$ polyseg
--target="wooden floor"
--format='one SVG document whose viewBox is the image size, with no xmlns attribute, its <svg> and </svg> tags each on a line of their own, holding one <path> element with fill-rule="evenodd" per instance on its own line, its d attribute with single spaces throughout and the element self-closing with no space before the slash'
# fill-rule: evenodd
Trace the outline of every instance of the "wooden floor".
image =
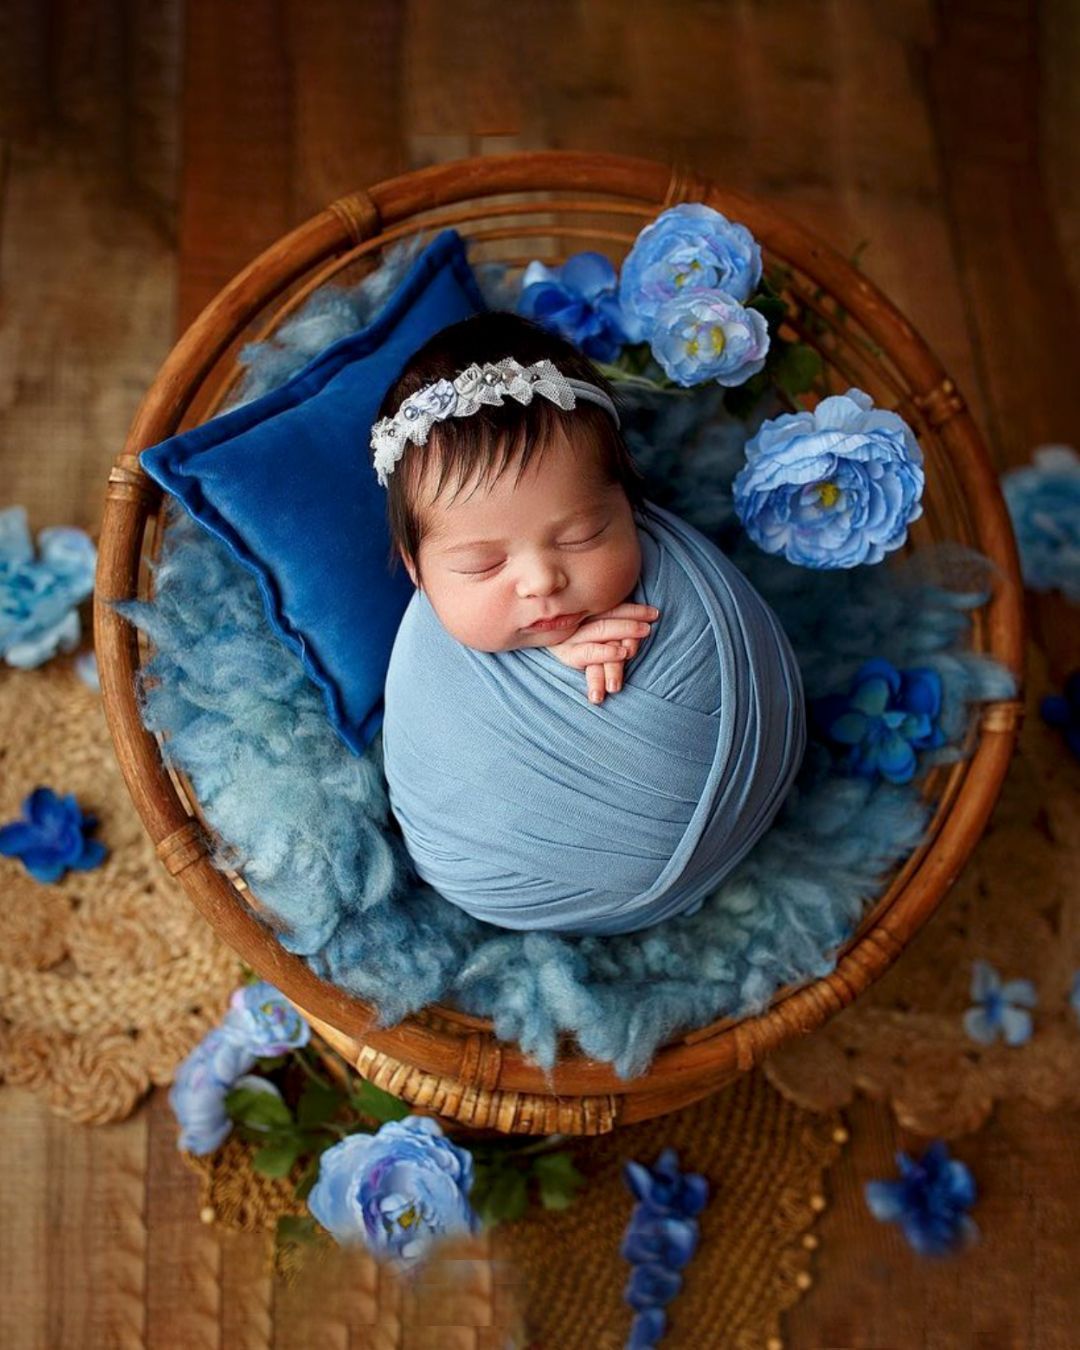
<svg viewBox="0 0 1080 1350">
<path fill-rule="evenodd" d="M 880 0 L 668 0 L 664 4 L 573 0 L 401 0 L 88 0 L 0 0 L 0 503 L 25 502 L 36 526 L 65 521 L 95 527 L 107 468 L 136 403 L 173 336 L 232 273 L 290 226 L 349 189 L 427 162 L 516 148 L 594 148 L 686 162 L 718 181 L 769 197 L 848 254 L 866 240 L 862 265 L 924 333 L 971 400 L 999 466 L 1021 462 L 1040 441 L 1080 442 L 1080 404 L 1074 396 L 1080 320 L 1061 241 L 1080 242 L 1077 67 L 1080 27 L 1072 0 Z M 0 1089 L 0 1346 L 304 1346 L 311 1327 L 294 1299 L 273 1300 L 253 1241 L 222 1241 L 198 1222 L 195 1182 L 175 1153 L 174 1128 L 160 1096 L 125 1124 L 89 1132 L 53 1119 L 30 1093 Z M 898 1133 L 883 1109 L 865 1102 L 852 1113 L 853 1143 L 833 1177 L 815 1286 L 788 1320 L 788 1344 L 801 1350 L 1029 1347 L 1050 1350 L 1077 1345 L 1080 1172 L 1076 1115 L 1009 1106 L 959 1150 L 984 1182 L 982 1250 L 944 1268 L 920 1264 L 864 1211 L 861 1183 L 888 1172 Z M 722 1329 L 705 1330 L 701 1347 L 724 1346 Z M 1048 633 L 1052 667 L 1067 659 Z"/>
</svg>

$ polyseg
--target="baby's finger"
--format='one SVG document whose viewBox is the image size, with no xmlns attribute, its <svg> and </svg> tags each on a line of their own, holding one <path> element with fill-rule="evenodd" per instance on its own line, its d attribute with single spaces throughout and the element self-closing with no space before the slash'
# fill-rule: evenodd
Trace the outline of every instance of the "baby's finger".
<svg viewBox="0 0 1080 1350">
<path fill-rule="evenodd" d="M 602 664 L 608 661 L 622 661 L 625 657 L 625 645 L 619 642 L 597 643 L 586 642 L 571 646 L 568 650 L 568 659 L 566 663 L 580 669 L 596 664 Z"/>
<path fill-rule="evenodd" d="M 615 693 L 621 690 L 623 682 L 623 662 L 606 662 L 604 666 L 605 687 L 608 693 Z"/>
<path fill-rule="evenodd" d="M 640 646 L 640 642 L 635 639 L 624 639 L 621 643 L 625 656 L 626 661 L 636 656 Z"/>
<path fill-rule="evenodd" d="M 589 665 L 586 669 L 587 687 L 589 702 L 600 705 L 604 700 L 606 690 L 605 667 L 603 663 Z"/>
<path fill-rule="evenodd" d="M 600 620 L 592 619 L 581 626 L 574 634 L 574 640 L 608 641 L 623 638 L 639 638 L 648 636 L 652 628 L 648 622 L 637 620 L 606 618 Z"/>
<path fill-rule="evenodd" d="M 598 614 L 590 616 L 589 622 L 606 619 L 634 619 L 652 621 L 660 617 L 660 611 L 654 606 L 645 604 L 629 603 L 624 603 Z"/>
</svg>

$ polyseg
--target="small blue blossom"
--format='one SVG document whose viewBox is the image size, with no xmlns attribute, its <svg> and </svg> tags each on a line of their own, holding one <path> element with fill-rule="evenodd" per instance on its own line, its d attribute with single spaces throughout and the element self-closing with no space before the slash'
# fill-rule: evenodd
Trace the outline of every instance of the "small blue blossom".
<svg viewBox="0 0 1080 1350">
<path fill-rule="evenodd" d="M 1070 1005 L 1078 1020 L 1080 1020 L 1080 970 L 1074 974 L 1070 992 L 1069 999 Z"/>
<path fill-rule="evenodd" d="M 235 990 L 230 1001 L 230 1007 L 223 1023 L 223 1031 L 236 1043 L 244 1046 L 259 1058 L 278 1056 L 306 1045 L 310 1038 L 310 1026 L 289 1001 L 272 985 L 263 980 Z"/>
<path fill-rule="evenodd" d="M 848 694 L 820 698 L 811 705 L 814 722 L 829 742 L 843 751 L 839 763 L 846 772 L 870 779 L 880 777 L 893 784 L 906 784 L 914 778 L 917 767 L 917 751 L 938 748 L 945 740 L 938 722 L 942 705 L 942 682 L 937 672 L 929 668 L 915 668 L 899 671 L 882 657 L 866 661 L 854 675 Z"/>
<path fill-rule="evenodd" d="M 606 256 L 593 252 L 583 252 L 568 259 L 561 267 L 549 268 L 536 260 L 527 267 L 522 278 L 522 291 L 518 301 L 518 312 L 575 344 L 586 356 L 602 362 L 612 362 L 630 338 L 619 301 L 615 268 Z"/>
<path fill-rule="evenodd" d="M 640 232 L 623 264 L 618 290 L 623 310 L 642 336 L 651 340 L 660 309 L 674 297 L 693 292 L 723 292 L 740 304 L 750 299 L 762 278 L 761 249 L 746 226 L 728 220 L 722 213 L 701 203 L 684 203 L 664 212 Z"/>
<path fill-rule="evenodd" d="M 45 884 L 58 882 L 68 870 L 86 871 L 98 867 L 108 854 L 103 843 L 88 837 L 97 825 L 96 817 L 81 812 L 74 795 L 60 797 L 47 787 L 38 787 L 22 803 L 22 819 L 0 827 L 0 855 L 18 858 L 34 879 Z"/>
<path fill-rule="evenodd" d="M 635 1214 L 625 1233 L 621 1248 L 622 1257 L 632 1264 L 657 1262 L 672 1270 L 682 1270 L 695 1254 L 698 1242 L 698 1225 L 693 1219 L 659 1216 L 649 1212 L 646 1206 L 635 1206 Z"/>
<path fill-rule="evenodd" d="M 256 1062 L 256 1055 L 249 1049 L 228 1036 L 218 1027 L 211 1030 L 179 1066 L 169 1093 L 169 1103 L 180 1126 L 178 1148 L 199 1156 L 211 1153 L 221 1145 L 231 1132 L 232 1124 L 225 1107 L 225 1097 L 241 1078 L 249 1087 L 266 1081 L 245 1077 Z M 267 1082 L 266 1089 L 275 1090 Z"/>
<path fill-rule="evenodd" d="M 38 555 L 36 559 L 24 508 L 17 506 L 0 511 L 0 658 L 15 667 L 27 669 L 39 666 L 58 652 L 74 650 L 80 639 L 80 622 L 76 606 L 92 592 L 97 553 L 90 538 L 81 530 L 63 527 L 45 529 L 38 534 Z"/>
<path fill-rule="evenodd" d="M 633 1269 L 625 1293 L 625 1302 L 637 1312 L 666 1305 L 678 1294 L 682 1286 L 682 1280 L 679 1274 L 658 1263 L 638 1264 Z"/>
<path fill-rule="evenodd" d="M 1071 447 L 1054 445 L 1041 447 L 1034 452 L 1032 465 L 1015 470 L 1003 476 L 1002 487 L 1016 536 L 1024 581 L 1029 588 L 1038 591 L 1060 590 L 1072 603 L 1080 604 L 1080 455 Z"/>
<path fill-rule="evenodd" d="M 1019 978 L 1003 983 L 997 971 L 985 960 L 977 960 L 973 963 L 970 993 L 976 1004 L 964 1014 L 963 1024 L 968 1035 L 981 1044 L 990 1045 L 1001 1036 L 1007 1046 L 1021 1046 L 1029 1041 L 1033 1031 L 1033 1019 L 1030 1010 L 1037 1005 L 1037 993 L 1032 981 Z"/>
<path fill-rule="evenodd" d="M 920 447 L 907 424 L 895 413 L 874 408 L 869 395 L 854 389 L 822 400 L 813 411 L 785 414 L 766 421 L 746 445 L 746 463 L 733 482 L 735 511 L 751 539 L 767 553 L 781 554 L 794 564 L 816 568 L 844 568 L 877 563 L 905 542 L 908 526 L 921 515 L 921 498 L 925 481 Z"/>
<path fill-rule="evenodd" d="M 660 1342 L 666 1332 L 667 1324 L 666 1315 L 661 1307 L 652 1307 L 638 1313 L 633 1320 L 629 1337 L 624 1350 L 650 1350 Z"/>
<path fill-rule="evenodd" d="M 1065 682 L 1063 695 L 1051 695 L 1043 698 L 1040 707 L 1041 716 L 1047 724 L 1060 730 L 1068 747 L 1074 756 L 1080 759 L 1080 670 L 1076 670 L 1069 675 Z"/>
<path fill-rule="evenodd" d="M 435 1240 L 444 1235 L 476 1232 L 480 1224 L 468 1200 L 473 1178 L 472 1154 L 447 1140 L 435 1120 L 412 1116 L 384 1124 L 375 1135 L 351 1135 L 322 1154 L 318 1179 L 307 1200 L 311 1213 L 340 1244 L 363 1243 L 374 1255 L 406 1268 L 422 1259 Z"/>
<path fill-rule="evenodd" d="M 693 1218 L 703 1210 L 708 1198 L 708 1183 L 702 1175 L 679 1172 L 677 1152 L 672 1148 L 665 1148 L 652 1169 L 632 1160 L 624 1165 L 624 1178 L 631 1191 L 651 1215 L 661 1217 L 670 1216 Z"/>
<path fill-rule="evenodd" d="M 758 310 L 747 308 L 723 291 L 694 291 L 673 297 L 662 306 L 656 316 L 650 338 L 653 354 L 669 378 L 685 388 L 713 380 L 724 387 L 738 387 L 764 368 L 770 344 L 767 322 Z"/>
<path fill-rule="evenodd" d="M 872 1181 L 865 1186 L 866 1202 L 873 1216 L 881 1221 L 898 1223 L 911 1247 L 921 1255 L 942 1255 L 976 1239 L 978 1231 L 967 1212 L 976 1201 L 977 1193 L 972 1174 L 965 1164 L 951 1158 L 946 1145 L 941 1141 L 934 1141 L 918 1161 L 901 1152 L 896 1156 L 901 1179 L 893 1181 Z"/>
</svg>

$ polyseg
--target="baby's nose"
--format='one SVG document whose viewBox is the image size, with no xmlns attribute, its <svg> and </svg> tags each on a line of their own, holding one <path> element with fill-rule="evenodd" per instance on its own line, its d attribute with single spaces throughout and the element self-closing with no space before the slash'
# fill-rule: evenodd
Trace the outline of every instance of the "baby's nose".
<svg viewBox="0 0 1080 1350">
<path fill-rule="evenodd" d="M 555 565 L 538 565 L 523 573 L 519 580 L 517 590 L 520 598 L 541 597 L 557 593 L 567 586 L 567 579 L 561 568 Z"/>
</svg>

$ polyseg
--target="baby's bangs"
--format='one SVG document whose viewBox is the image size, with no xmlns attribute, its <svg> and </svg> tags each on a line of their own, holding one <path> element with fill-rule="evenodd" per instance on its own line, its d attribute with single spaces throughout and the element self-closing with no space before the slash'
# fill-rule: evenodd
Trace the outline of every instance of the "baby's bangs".
<svg viewBox="0 0 1080 1350">
<path fill-rule="evenodd" d="M 486 408 L 467 418 L 450 420 L 433 428 L 425 447 L 411 451 L 407 486 L 411 496 L 425 479 L 431 486 L 434 500 L 438 500 L 449 486 L 451 503 L 466 489 L 490 489 L 512 465 L 516 465 L 515 485 L 533 459 L 540 456 L 555 437 L 563 415 L 556 406 L 539 399 L 526 408 Z"/>
</svg>

